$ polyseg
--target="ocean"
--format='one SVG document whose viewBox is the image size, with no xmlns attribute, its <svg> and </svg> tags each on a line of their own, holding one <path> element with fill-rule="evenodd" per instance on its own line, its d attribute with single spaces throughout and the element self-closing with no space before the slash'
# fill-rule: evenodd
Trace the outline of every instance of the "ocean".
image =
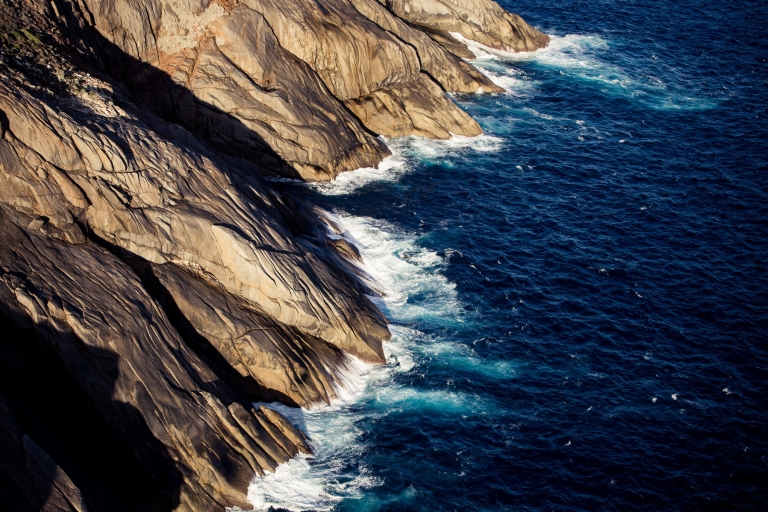
<svg viewBox="0 0 768 512">
<path fill-rule="evenodd" d="M 343 401 L 313 411 L 274 405 L 311 436 L 317 456 L 293 460 L 251 486 L 248 493 L 257 510 L 415 511 L 602 510 L 766 510 L 768 499 L 768 52 L 768 4 L 757 1 L 522 1 L 500 3 L 553 37 L 549 48 L 530 54 L 511 55 L 476 47 L 476 64 L 508 92 L 494 95 L 456 95 L 453 99 L 478 120 L 486 133 L 481 137 L 436 141 L 414 138 L 386 140 L 394 154 L 377 169 L 360 169 L 326 185 L 277 184 L 335 215 L 360 250 L 373 284 L 385 294 L 377 301 L 392 322 L 386 367 L 359 366 L 349 377 Z"/>
</svg>

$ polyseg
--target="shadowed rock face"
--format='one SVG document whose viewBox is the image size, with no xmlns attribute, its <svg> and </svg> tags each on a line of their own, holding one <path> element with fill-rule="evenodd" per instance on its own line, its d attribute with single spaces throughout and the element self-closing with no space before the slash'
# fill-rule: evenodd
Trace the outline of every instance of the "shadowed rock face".
<svg viewBox="0 0 768 512">
<path fill-rule="evenodd" d="M 157 453 L 144 437 L 148 435 L 163 444 L 182 482 L 165 481 L 166 485 L 180 485 L 179 508 L 198 511 L 212 504 L 246 506 L 245 490 L 254 474 L 272 470 L 307 447 L 293 442 L 280 432 L 287 427 L 247 405 L 247 401 L 221 383 L 199 358 L 186 347 L 159 307 L 140 285 L 134 273 L 112 254 L 90 242 L 72 244 L 21 229 L 31 219 L 3 207 L 0 232 L 5 244 L 0 253 L 4 265 L 0 287 L 0 300 L 5 313 L 24 327 L 31 327 L 52 344 L 64 363 L 120 437 L 135 450 L 137 457 L 156 478 L 167 479 L 166 462 L 157 460 Z M 103 364 L 104 354 L 116 354 L 116 364 Z M 291 432 L 292 437 L 300 439 L 298 432 Z M 91 300 L 98 296 L 98 308 Z"/>
<path fill-rule="evenodd" d="M 139 101 L 153 108 L 166 118 L 184 124 L 197 135 L 208 139 L 218 148 L 239 156 L 243 156 L 288 176 L 309 180 L 330 180 L 342 171 L 374 165 L 389 153 L 387 149 L 344 109 L 310 68 L 279 45 L 269 26 L 260 14 L 244 6 L 226 9 L 218 4 L 212 4 L 198 15 L 183 10 L 183 6 L 168 3 L 156 19 L 146 21 L 148 25 L 158 26 L 158 42 L 139 52 L 133 42 L 138 34 L 129 40 L 117 38 L 116 34 L 133 34 L 149 27 L 127 24 L 134 2 L 93 6 L 103 16 L 96 18 L 96 27 L 125 53 L 137 59 L 127 67 L 115 56 L 108 64 L 119 76 L 128 71 L 127 79 Z M 276 161 L 265 158 L 265 151 L 273 151 L 280 157 Z M 190 24 L 198 30 L 179 36 Z"/>
<path fill-rule="evenodd" d="M 306 407 L 322 402 L 327 403 L 338 397 L 338 392 L 346 374 L 351 372 L 350 363 L 344 352 L 320 339 L 276 322 L 247 302 L 238 300 L 205 283 L 174 265 L 164 265 L 156 268 L 157 277 L 173 298 L 180 310 L 200 334 L 204 336 L 241 376 L 250 377 L 266 390 L 274 395 L 274 399 Z"/>
<path fill-rule="evenodd" d="M 5 479 L 4 485 L 0 484 L 4 506 L 19 512 L 37 510 L 45 512 L 86 512 L 85 501 L 81 492 L 62 468 L 31 438 L 22 432 L 14 415 L 4 397 L 0 394 L 0 454 L 0 479 Z"/>
<path fill-rule="evenodd" d="M 250 176 L 257 170 L 238 169 L 204 151 L 186 132 L 148 116 L 156 124 L 153 130 L 135 115 L 144 111 L 120 108 L 97 90 L 88 102 L 75 97 L 54 107 L 10 81 L 0 85 L 3 137 L 0 141 L 0 201 L 3 207 L 0 300 L 7 315 L 51 344 L 123 443 L 133 447 L 146 472 L 157 476 L 164 488 L 179 488 L 174 508 L 197 511 L 212 506 L 246 506 L 245 493 L 250 480 L 309 447 L 286 420 L 268 410 L 253 411 L 248 399 L 279 399 L 292 404 L 310 405 L 331 400 L 342 383 L 346 352 L 372 362 L 383 362 L 381 342 L 389 336 L 383 317 L 364 296 L 295 240 L 274 206 L 282 197 Z M 178 307 L 195 329 L 215 346 L 238 373 L 255 383 L 251 395 L 232 389 L 191 350 L 141 280 L 122 260 L 126 253 L 145 260 L 178 279 L 166 281 L 178 299 Z M 116 358 L 115 371 L 106 375 L 93 351 Z M 186 292 L 194 290 L 211 311 L 191 309 Z M 110 90 L 110 83 L 93 80 L 94 85 Z M 257 329 L 273 329 L 263 336 Z"/>
<path fill-rule="evenodd" d="M 112 118 L 97 116 L 86 125 L 78 112 L 58 112 L 32 98 L 28 93 L 0 85 L 0 109 L 7 113 L 9 128 L 0 144 L 3 157 L 9 204 L 46 219 L 59 237 L 75 243 L 85 239 L 73 221 L 77 217 L 100 238 L 156 264 L 174 262 L 214 281 L 218 286 L 259 305 L 279 321 L 307 332 L 369 361 L 382 361 L 381 339 L 388 337 L 381 320 L 365 312 L 374 309 L 367 298 L 338 282 L 323 264 L 296 244 L 279 219 L 266 214 L 280 198 L 268 193 L 257 181 L 238 177 L 227 167 L 199 153 L 185 151 L 161 137 L 127 112 Z M 354 300 L 338 299 L 348 296 Z"/>
<path fill-rule="evenodd" d="M 307 407 L 338 399 L 359 359 L 374 364 L 385 362 L 382 342 L 390 338 L 386 320 L 366 295 L 375 295 L 355 247 L 329 233 L 335 229 L 323 212 L 276 190 L 262 178 L 277 173 L 306 180 L 329 180 L 345 170 L 377 164 L 389 152 L 377 135 L 438 137 L 481 134 L 480 127 L 444 93 L 499 92 L 485 76 L 459 58 L 472 55 L 449 31 L 501 49 L 524 50 L 546 45 L 546 37 L 492 3 L 380 3 L 373 0 L 291 0 L 288 5 L 270 0 L 3 0 L 0 4 L 0 306 L 0 500 L 20 510 L 174 510 L 193 511 L 245 507 L 248 482 L 311 447 L 304 435 L 277 412 L 252 406 L 253 401 L 275 401 Z M 43 402 L 60 388 L 64 395 L 52 412 Z M 36 364 L 44 376 L 30 381 Z"/>
<path fill-rule="evenodd" d="M 220 150 L 245 157 L 279 173 L 308 180 L 330 180 L 342 171 L 376 165 L 389 152 L 368 130 L 385 136 L 414 135 L 447 139 L 452 134 L 478 136 L 482 129 L 443 94 L 443 90 L 468 93 L 501 91 L 493 83 L 467 63 L 452 55 L 461 44 L 439 31 L 455 31 L 490 46 L 513 51 L 532 50 L 545 45 L 549 39 L 491 1 L 463 5 L 423 2 L 419 11 L 409 3 L 388 2 L 385 6 L 373 0 L 326 0 L 322 4 L 309 0 L 293 0 L 289 8 L 273 0 L 213 1 L 158 0 L 146 3 L 123 0 L 79 0 L 76 4 L 98 35 L 106 64 L 113 74 L 129 84 L 136 98 L 170 120 L 183 124 Z M 433 28 L 430 35 L 405 21 Z M 265 157 L 267 147 L 277 158 Z"/>
</svg>

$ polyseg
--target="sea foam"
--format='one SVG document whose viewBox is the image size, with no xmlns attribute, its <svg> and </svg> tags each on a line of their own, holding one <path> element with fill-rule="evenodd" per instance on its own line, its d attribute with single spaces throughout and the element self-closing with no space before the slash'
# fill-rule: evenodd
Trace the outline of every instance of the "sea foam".
<svg viewBox="0 0 768 512">
<path fill-rule="evenodd" d="M 344 195 L 353 193 L 360 188 L 371 183 L 379 181 L 396 181 L 409 168 L 399 145 L 390 143 L 388 146 L 393 154 L 386 158 L 375 168 L 367 167 L 341 173 L 336 179 L 330 182 L 318 182 L 306 185 L 325 195 Z"/>
<path fill-rule="evenodd" d="M 485 73 L 498 85 L 513 95 L 518 95 L 536 87 L 536 82 L 528 80 L 524 71 L 508 65 L 530 62 L 558 70 L 563 74 L 594 84 L 607 94 L 624 97 L 642 102 L 646 106 L 659 110 L 702 110 L 716 107 L 717 103 L 710 100 L 691 96 L 684 91 L 672 91 L 661 79 L 647 74 L 646 65 L 636 65 L 629 61 L 623 62 L 621 66 L 611 62 L 610 43 L 600 36 L 583 34 L 551 35 L 548 47 L 531 52 L 511 53 L 495 49 L 465 38 L 460 33 L 451 33 L 455 38 L 466 44 L 477 57 L 471 62 Z"/>
<path fill-rule="evenodd" d="M 363 420 L 399 411 L 404 413 L 452 415 L 458 418 L 489 408 L 480 398 L 450 388 L 416 389 L 398 379 L 418 372 L 422 364 L 435 355 L 446 356 L 446 361 L 481 372 L 510 372 L 509 368 L 483 362 L 463 345 L 443 339 L 434 339 L 420 331 L 401 324 L 422 324 L 432 327 L 450 327 L 467 321 L 454 284 L 442 274 L 448 262 L 442 255 L 419 244 L 419 235 L 380 219 L 350 215 L 342 211 L 323 213 L 342 231 L 341 235 L 358 247 L 362 258 L 361 272 L 373 289 L 382 290 L 382 297 L 371 297 L 393 323 L 389 328 L 393 337 L 384 347 L 387 363 L 380 366 L 367 365 L 352 357 L 341 371 L 340 399 L 330 405 L 309 410 L 289 407 L 276 403 L 265 405 L 282 413 L 311 439 L 316 455 L 298 457 L 278 467 L 275 473 L 255 478 L 248 490 L 248 501 L 258 510 L 267 510 L 271 507 L 293 511 L 330 510 L 342 501 L 359 499 L 370 489 L 381 483 L 362 462 L 367 446 L 360 425 Z M 486 135 L 472 138 L 455 136 L 446 142 L 410 137 L 388 140 L 393 156 L 377 169 L 364 169 L 344 174 L 333 183 L 308 185 L 319 192 L 330 195 L 350 194 L 367 184 L 381 180 L 397 180 L 413 162 L 446 157 L 465 151 L 497 151 L 503 142 L 501 138 Z"/>
<path fill-rule="evenodd" d="M 441 323 L 450 323 L 461 319 L 461 313 L 454 284 L 441 273 L 446 261 L 435 252 L 419 246 L 416 235 L 400 229 L 388 222 L 368 217 L 355 217 L 342 212 L 336 212 L 336 219 L 346 230 L 342 235 L 359 248 L 367 274 L 373 279 L 376 288 L 384 291 L 383 297 L 372 297 L 389 318 L 396 322 L 406 322 L 425 321 Z M 411 300 L 418 295 L 419 301 Z"/>
<path fill-rule="evenodd" d="M 464 151 L 493 152 L 501 150 L 504 139 L 486 134 L 474 137 L 467 137 L 454 134 L 449 140 L 438 140 L 412 136 L 384 139 L 392 155 L 386 158 L 375 168 L 362 168 L 342 173 L 334 180 L 330 182 L 303 183 L 296 180 L 281 178 L 270 178 L 271 181 L 287 182 L 308 187 L 324 195 L 333 196 L 348 195 L 356 192 L 363 187 L 378 182 L 396 182 L 419 162 L 435 158 L 446 158 Z"/>
<path fill-rule="evenodd" d="M 394 382 L 395 376 L 412 371 L 416 363 L 409 346 L 422 335 L 419 331 L 392 324 L 392 340 L 384 346 L 387 364 L 382 366 L 370 366 L 352 358 L 342 371 L 344 384 L 339 394 L 341 398 L 328 406 L 310 410 L 294 408 L 275 403 L 265 405 L 282 413 L 311 439 L 316 454 L 312 457 L 299 457 L 279 466 L 274 474 L 255 478 L 248 490 L 248 501 L 258 510 L 267 510 L 271 507 L 294 511 L 315 510 L 329 510 L 342 500 L 359 498 L 364 491 L 380 483 L 360 461 L 366 446 L 362 439 L 363 433 L 357 425 L 367 415 L 376 414 L 377 407 L 363 411 L 357 404 L 365 400 L 379 405 L 379 409 L 419 407 L 426 403 L 433 403 L 448 410 L 467 411 L 472 399 L 457 393 L 438 391 L 417 392 Z M 344 235 L 358 245 L 368 273 L 378 288 L 385 291 L 379 303 L 393 321 L 457 317 L 458 309 L 455 287 L 440 273 L 444 262 L 436 253 L 419 247 L 415 236 L 383 221 L 339 213 L 331 220 L 345 228 Z M 417 293 L 427 298 L 421 304 L 409 304 L 409 295 Z"/>
</svg>

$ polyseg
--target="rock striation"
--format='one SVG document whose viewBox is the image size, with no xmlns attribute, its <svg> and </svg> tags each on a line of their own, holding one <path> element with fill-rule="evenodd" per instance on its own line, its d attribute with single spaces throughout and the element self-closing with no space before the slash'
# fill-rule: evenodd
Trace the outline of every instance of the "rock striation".
<svg viewBox="0 0 768 512">
<path fill-rule="evenodd" d="M 368 297 L 378 294 L 365 274 L 360 255 L 324 213 L 280 190 L 264 178 L 280 175 L 310 181 L 334 179 L 340 172 L 378 164 L 389 153 L 380 136 L 478 136 L 482 129 L 446 93 L 496 93 L 501 90 L 464 59 L 473 56 L 450 32 L 508 51 L 532 50 L 546 44 L 548 38 L 491 2 L 338 0 L 277 2 L 269 0 L 1 0 L 0 13 L 0 500 L 18 510 L 83 511 L 223 510 L 233 506 L 247 508 L 246 491 L 250 480 L 313 448 L 306 436 L 276 411 L 252 405 L 259 400 L 312 408 L 340 397 L 359 363 L 385 363 L 382 343 L 390 338 L 386 319 Z"/>
<path fill-rule="evenodd" d="M 437 32 L 436 40 L 440 41 L 446 38 L 446 33 L 459 33 L 464 37 L 489 47 L 509 52 L 533 51 L 546 46 L 550 40 L 548 36 L 530 26 L 519 16 L 507 12 L 492 0 L 386 0 L 386 6 L 397 16 L 417 26 L 427 27 L 432 35 Z"/>
</svg>

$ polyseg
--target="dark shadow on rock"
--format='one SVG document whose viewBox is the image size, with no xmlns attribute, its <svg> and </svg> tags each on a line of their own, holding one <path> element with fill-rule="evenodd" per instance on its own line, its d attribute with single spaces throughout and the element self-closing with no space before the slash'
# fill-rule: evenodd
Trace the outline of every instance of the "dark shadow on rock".
<svg viewBox="0 0 768 512">
<path fill-rule="evenodd" d="M 9 130 L 9 122 L 6 114 L 1 109 L 0 111 L 0 139 L 2 139 L 7 131 Z"/>
<path fill-rule="evenodd" d="M 178 505 L 181 476 L 163 445 L 154 438 L 142 417 L 131 405 L 115 401 L 111 409 L 139 437 L 149 444 L 154 455 L 151 472 L 138 461 L 132 449 L 116 436 L 113 425 L 109 424 L 48 340 L 32 329 L 21 329 L 11 318 L 0 312 L 0 391 L 21 432 L 34 440 L 72 480 L 85 498 L 89 512 L 159 512 L 169 510 Z M 48 497 L 39 493 L 34 496 L 40 503 L 29 503 L 28 495 L 18 485 L 19 478 L 9 474 L 7 464 L 4 471 L 0 470 L 0 501 L 4 510 L 39 510 Z M 105 374 L 118 377 L 118 356 L 108 351 L 86 346 L 74 338 L 78 356 L 93 361 L 105 369 Z M 14 446 L 0 446 L 3 457 L 13 452 Z M 26 469 L 23 465 L 18 470 L 25 477 Z"/>
<path fill-rule="evenodd" d="M 200 382 L 201 387 L 206 388 L 220 398 L 233 397 L 248 410 L 253 402 L 260 401 L 268 402 L 277 401 L 292 406 L 296 406 L 295 401 L 288 396 L 276 390 L 267 389 L 250 377 L 243 377 L 210 342 L 207 338 L 200 334 L 179 308 L 170 292 L 163 285 L 155 274 L 154 264 L 91 233 L 89 237 L 98 244 L 107 249 L 135 272 L 141 281 L 143 287 L 161 307 L 174 328 L 184 341 L 209 367 L 220 380 L 212 382 Z"/>
<path fill-rule="evenodd" d="M 169 74 L 126 53 L 91 26 L 84 26 L 80 21 L 92 19 L 90 13 L 81 11 L 82 2 L 56 0 L 60 28 L 78 49 L 60 47 L 55 50 L 75 58 L 75 63 L 93 73 L 109 75 L 117 86 L 114 101 L 146 122 L 157 134 L 182 148 L 199 149 L 224 157 L 233 172 L 251 174 L 259 178 L 277 173 L 301 179 L 297 172 L 270 147 L 264 139 L 233 116 L 204 101 L 199 100 L 189 89 L 175 82 Z M 339 264 L 338 258 L 329 256 L 319 219 L 311 207 L 286 192 L 285 188 L 262 182 L 262 186 L 270 190 L 280 189 L 280 200 L 273 202 L 274 212 L 295 237 L 309 241 L 314 247 L 304 246 L 326 262 L 336 277 L 366 294 L 376 294 L 344 264 Z M 243 139 L 241 144 L 233 146 L 224 142 L 220 137 Z M 223 225 L 248 239 L 237 226 Z M 112 140 L 128 154 L 130 150 L 117 140 Z M 123 195 L 130 200 L 130 194 L 123 190 Z M 147 109 L 141 113 L 136 104 Z M 47 44 L 56 45 L 54 41 L 46 39 Z M 259 247 L 264 250 L 275 251 L 271 248 Z"/>
<path fill-rule="evenodd" d="M 179 503 L 183 478 L 165 446 L 155 438 L 140 411 L 128 404 L 105 400 L 118 376 L 119 354 L 88 346 L 73 334 L 41 332 L 18 320 L 0 302 L 0 389 L 22 431 L 33 439 L 69 476 L 85 496 L 91 511 L 157 511 L 174 509 Z M 174 82 L 168 74 L 130 56 L 89 27 L 80 26 L 72 9 L 75 3 L 57 0 L 56 4 L 74 40 L 85 41 L 75 55 L 91 72 L 108 74 L 125 85 L 131 94 L 122 92 L 119 82 L 116 98 L 162 136 L 185 148 L 184 137 L 191 149 L 198 149 L 197 141 L 147 112 L 141 112 L 132 101 L 147 107 L 168 122 L 178 123 L 216 150 L 227 153 L 235 159 L 244 159 L 266 170 L 296 175 L 294 170 L 269 147 L 263 139 L 234 117 L 196 99 L 190 91 Z M 197 332 L 155 275 L 153 264 L 95 237 L 91 232 L 90 238 L 109 250 L 135 271 L 145 289 L 161 305 L 176 331 L 216 374 L 219 380 L 198 384 L 216 396 L 247 405 L 253 400 L 274 401 L 295 405 L 290 398 L 262 388 L 253 379 L 241 377 L 208 340 Z M 294 218 L 293 212 L 280 210 L 279 214 L 295 234 L 312 234 L 313 216 Z M 0 471 L 0 495 L 18 501 L 22 498 Z M 258 175 L 257 169 L 251 164 L 241 166 Z M 74 50 L 59 47 L 62 54 L 71 55 Z M 99 56 L 88 51 L 88 47 L 98 48 Z M 331 265 L 332 270 L 344 275 L 340 268 Z M 99 375 L 88 379 L 88 373 Z"/>
<path fill-rule="evenodd" d="M 230 114 L 196 97 L 189 89 L 175 82 L 169 74 L 126 53 L 119 47 L 100 34 L 94 27 L 81 25 L 80 20 L 91 20 L 91 14 L 80 10 L 82 2 L 59 1 L 57 7 L 71 39 L 84 41 L 86 46 L 95 49 L 97 55 L 92 53 L 86 63 L 95 71 L 105 73 L 128 89 L 132 101 L 150 110 L 164 120 L 184 127 L 198 139 L 217 151 L 235 158 L 241 158 L 254 164 L 271 175 L 276 173 L 299 179 L 299 174 L 282 158 L 277 154 L 263 138 Z M 122 98 L 116 95 L 115 100 L 119 105 Z M 120 105 L 131 110 L 130 105 Z"/>
</svg>

